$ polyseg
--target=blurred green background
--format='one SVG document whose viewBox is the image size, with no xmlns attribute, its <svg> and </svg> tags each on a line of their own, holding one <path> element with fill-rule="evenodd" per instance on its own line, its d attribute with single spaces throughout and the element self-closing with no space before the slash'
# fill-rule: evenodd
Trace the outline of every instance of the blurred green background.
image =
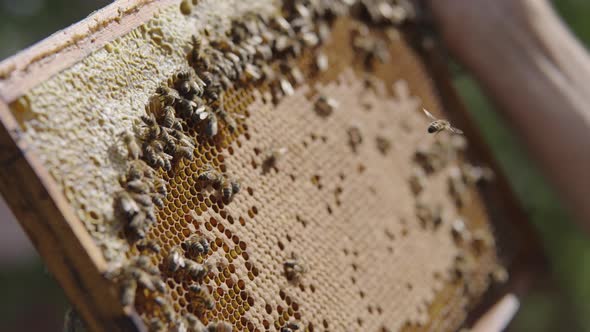
<svg viewBox="0 0 590 332">
<path fill-rule="evenodd" d="M 590 331 L 590 238 L 574 226 L 558 199 L 514 135 L 495 112 L 493 106 L 470 77 L 462 71 L 455 79 L 456 85 L 480 126 L 483 133 L 509 178 L 513 187 L 535 226 L 542 240 L 550 262 L 550 273 L 538 276 L 538 282 L 534 290 L 522 300 L 522 307 L 508 330 L 513 331 Z M 12 219 L 5 206 L 0 201 L 0 312 L 0 331 L 60 331 L 66 302 L 62 291 L 42 266 L 38 257 Z M 0 0 L 0 60 L 62 28 L 83 18 L 93 11 L 106 5 L 110 1 L 22 0 Z M 586 46 L 590 45 L 590 0 L 555 0 L 554 5 L 573 31 Z"/>
</svg>

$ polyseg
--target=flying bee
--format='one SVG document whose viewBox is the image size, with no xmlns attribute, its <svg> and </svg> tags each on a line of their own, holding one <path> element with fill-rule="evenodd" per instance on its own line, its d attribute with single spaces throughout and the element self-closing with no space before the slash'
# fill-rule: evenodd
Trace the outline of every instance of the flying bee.
<svg viewBox="0 0 590 332">
<path fill-rule="evenodd" d="M 212 322 L 208 324 L 206 330 L 203 331 L 212 332 L 231 332 L 233 331 L 233 327 L 230 323 L 223 321 L 220 321 L 216 322 Z"/>
<path fill-rule="evenodd" d="M 289 281 L 294 282 L 299 282 L 302 276 L 307 270 L 298 260 L 294 259 L 290 259 L 290 260 L 285 261 L 283 265 L 284 269 L 285 275 Z"/>
<path fill-rule="evenodd" d="M 160 245 L 157 244 L 154 240 L 144 239 L 139 241 L 136 244 L 137 249 L 140 251 L 150 251 L 154 253 L 160 253 L 161 249 Z"/>
<path fill-rule="evenodd" d="M 207 239 L 199 235 L 195 235 L 190 237 L 184 242 L 184 246 L 190 257 L 197 257 L 201 255 L 207 255 L 210 249 L 209 243 Z"/>
<path fill-rule="evenodd" d="M 125 145 L 127 149 L 128 153 L 128 158 L 135 160 L 137 160 L 141 154 L 141 150 L 139 145 L 135 136 L 131 131 L 127 130 L 121 134 L 123 142 Z"/>
<path fill-rule="evenodd" d="M 134 278 L 130 278 L 123 280 L 123 281 L 121 285 L 121 301 L 124 306 L 132 306 L 134 305 L 137 287 L 137 282 Z"/>
<path fill-rule="evenodd" d="M 428 133 L 438 133 L 442 131 L 447 130 L 453 133 L 458 134 L 463 134 L 463 131 L 460 130 L 452 126 L 449 121 L 441 119 L 438 119 L 431 114 L 430 112 L 423 108 L 423 111 L 430 120 L 432 120 L 427 129 Z"/>
<path fill-rule="evenodd" d="M 180 268 L 184 268 L 186 264 L 183 256 L 183 252 L 181 251 L 179 247 L 173 247 L 166 258 L 166 262 L 167 268 L 170 272 L 175 272 L 179 270 Z"/>
</svg>

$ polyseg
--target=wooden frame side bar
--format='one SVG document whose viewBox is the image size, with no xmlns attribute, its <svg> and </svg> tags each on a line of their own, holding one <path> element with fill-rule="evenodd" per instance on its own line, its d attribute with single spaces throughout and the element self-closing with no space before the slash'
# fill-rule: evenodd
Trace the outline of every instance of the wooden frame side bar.
<svg viewBox="0 0 590 332">
<path fill-rule="evenodd" d="M 92 331 L 130 331 L 141 330 L 143 325 L 136 314 L 130 310 L 125 310 L 118 299 L 117 292 L 103 274 L 107 269 L 107 264 L 98 248 L 70 206 L 54 181 L 30 148 L 20 137 L 20 131 L 16 121 L 5 104 L 0 102 L 0 191 L 14 214 L 43 259 L 49 270 L 63 288 L 68 298 L 77 309 Z"/>
</svg>

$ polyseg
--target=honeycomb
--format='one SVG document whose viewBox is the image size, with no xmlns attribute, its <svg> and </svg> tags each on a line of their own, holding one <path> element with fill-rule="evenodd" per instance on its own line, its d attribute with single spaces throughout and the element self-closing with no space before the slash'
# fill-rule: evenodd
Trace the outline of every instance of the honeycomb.
<svg viewBox="0 0 590 332">
<path fill-rule="evenodd" d="M 364 26 L 358 17 L 350 17 L 340 11 L 348 2 L 335 1 L 330 26 L 330 37 L 320 45 L 304 49 L 290 64 L 301 70 L 303 80 L 292 79 L 293 90 L 277 94 L 277 85 L 269 81 L 234 85 L 223 90 L 219 103 L 237 125 L 232 131 L 228 122 L 220 120 L 219 134 L 205 138 L 198 127 L 185 127 L 185 134 L 195 142 L 193 158 L 174 158 L 171 170 L 158 169 L 156 177 L 167 183 L 162 206 L 155 208 L 156 221 L 144 237 L 160 246 L 160 250 L 147 254 L 165 285 L 161 295 L 147 287 L 138 287 L 133 306 L 149 325 L 154 319 L 179 330 L 188 314 L 194 315 L 205 325 L 220 321 L 228 322 L 237 331 L 288 331 L 297 329 L 308 331 L 446 331 L 459 328 L 469 307 L 487 288 L 498 261 L 484 209 L 476 204 L 477 191 L 462 180 L 470 166 L 462 158 L 466 143 L 462 137 L 445 132 L 435 135 L 426 134 L 430 121 L 422 112 L 422 106 L 440 115 L 440 106 L 425 71 L 406 41 L 404 32 L 384 23 L 384 11 L 370 11 L 386 2 L 399 13 L 396 2 L 364 1 L 361 12 L 376 24 L 366 35 L 379 41 L 369 52 L 355 43 L 355 37 Z M 256 13 L 262 17 L 276 15 L 281 9 L 272 1 L 184 1 L 161 11 L 151 20 L 34 89 L 11 106 L 23 129 L 24 138 L 30 142 L 115 270 L 141 254 L 133 240 L 126 237 L 123 223 L 112 203 L 122 186 L 118 178 L 127 171 L 129 159 L 119 148 L 120 133 L 137 126 L 157 88 L 187 68 L 191 35 L 214 40 L 228 31 L 236 19 Z M 196 235 L 206 239 L 209 249 L 193 261 L 213 266 L 200 281 L 214 301 L 210 308 L 197 301 L 191 287 L 197 283 L 185 273 L 170 273 L 166 263 L 170 254 Z M 219 188 L 204 185 L 198 178 L 209 167 L 239 183 L 242 189 L 229 200 L 221 197 Z M 290 281 L 285 266 L 293 259 L 306 271 Z M 318 54 L 325 54 L 329 65 L 324 72 L 316 69 Z M 167 318 L 166 308 L 154 304 L 159 297 L 171 305 L 172 317 Z M 321 98 L 332 101 L 327 112 L 317 110 Z M 315 3 L 284 1 L 283 14 L 292 2 L 313 8 Z M 367 62 L 367 58 L 382 56 L 391 61 Z M 270 62 L 278 71 L 280 58 Z M 463 238 L 464 234 L 473 234 L 471 241 Z M 208 23 L 213 31 L 202 32 Z"/>
</svg>

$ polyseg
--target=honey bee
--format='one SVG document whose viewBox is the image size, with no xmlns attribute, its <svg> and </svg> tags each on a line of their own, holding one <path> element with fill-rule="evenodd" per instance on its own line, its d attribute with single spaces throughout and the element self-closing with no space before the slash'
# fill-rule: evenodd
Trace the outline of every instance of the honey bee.
<svg viewBox="0 0 590 332">
<path fill-rule="evenodd" d="M 453 133 L 458 134 L 463 134 L 463 131 L 460 130 L 452 126 L 449 121 L 435 118 L 430 112 L 423 108 L 423 111 L 430 120 L 432 120 L 427 129 L 428 133 L 438 133 L 442 131 L 447 130 Z"/>
<path fill-rule="evenodd" d="M 128 153 L 128 158 L 135 160 L 137 160 L 141 154 L 141 150 L 139 145 L 135 136 L 131 131 L 127 130 L 121 134 L 123 142 L 125 145 L 127 149 Z"/>
<path fill-rule="evenodd" d="M 376 138 L 376 142 L 377 148 L 380 152 L 381 154 L 386 155 L 389 151 L 391 148 L 391 142 L 390 140 L 386 138 L 381 136 L 377 136 Z"/>
<path fill-rule="evenodd" d="M 260 70 L 257 66 L 250 63 L 247 63 L 245 67 L 245 75 L 243 76 L 244 80 L 249 81 L 257 81 L 261 79 L 263 75 Z"/>
<path fill-rule="evenodd" d="M 183 98 L 179 98 L 177 101 L 176 106 L 176 112 L 177 110 L 179 116 L 187 120 L 191 119 L 195 110 L 199 105 L 194 101 L 187 99 Z"/>
<path fill-rule="evenodd" d="M 213 114 L 209 114 L 207 123 L 205 125 L 204 130 L 204 134 L 208 137 L 213 137 L 217 135 L 218 131 L 218 122 L 217 117 Z"/>
<path fill-rule="evenodd" d="M 126 183 L 126 187 L 129 191 L 134 192 L 140 194 L 145 194 L 149 192 L 150 190 L 150 186 L 145 182 L 139 179 L 131 181 L 130 181 Z"/>
<path fill-rule="evenodd" d="M 136 281 L 137 281 L 137 284 L 151 291 L 155 291 L 156 289 L 155 285 L 154 284 L 152 276 L 151 276 L 142 270 L 138 268 L 134 268 L 131 270 L 131 274 Z"/>
<path fill-rule="evenodd" d="M 323 53 L 320 52 L 316 57 L 315 62 L 316 69 L 320 72 L 323 72 L 327 70 L 329 65 L 328 61 L 328 57 Z"/>
<path fill-rule="evenodd" d="M 238 194 L 241 188 L 240 183 L 234 180 L 229 181 L 227 180 L 222 183 L 221 193 L 224 200 L 229 201 L 233 198 L 234 195 Z"/>
<path fill-rule="evenodd" d="M 321 95 L 316 101 L 315 104 L 315 110 L 317 114 L 321 116 L 326 117 L 332 114 L 334 110 L 338 107 L 338 102 L 332 98 Z"/>
<path fill-rule="evenodd" d="M 155 297 L 154 302 L 159 306 L 160 306 L 162 312 L 166 320 L 171 323 L 175 321 L 176 314 L 172 306 L 169 302 L 169 301 L 162 297 Z"/>
<path fill-rule="evenodd" d="M 189 160 L 193 160 L 193 157 L 194 147 L 190 146 L 177 146 L 175 152 L 175 158 L 179 158 L 177 159 L 184 158 Z"/>
<path fill-rule="evenodd" d="M 194 35 L 192 35 L 191 38 L 191 46 L 190 59 L 189 59 L 191 63 L 195 63 L 199 61 L 202 45 L 202 41 Z"/>
<path fill-rule="evenodd" d="M 160 151 L 157 151 L 155 147 L 153 145 L 149 144 L 144 144 L 143 150 L 145 158 L 148 163 L 153 166 L 157 166 L 159 163 L 160 158 L 158 155 Z"/>
<path fill-rule="evenodd" d="M 150 332 L 163 332 L 167 331 L 166 326 L 160 319 L 156 318 L 152 318 L 148 323 L 149 329 Z"/>
<path fill-rule="evenodd" d="M 140 210 L 136 202 L 130 194 L 125 191 L 119 191 L 116 195 L 115 201 L 116 209 L 120 214 L 121 212 L 123 216 L 128 219 L 133 217 L 133 216 L 137 215 Z"/>
<path fill-rule="evenodd" d="M 468 255 L 463 252 L 461 252 L 455 256 L 454 263 L 453 271 L 457 280 L 462 278 L 470 273 L 474 265 L 474 261 L 472 257 Z"/>
<path fill-rule="evenodd" d="M 140 211 L 134 215 L 126 226 L 126 230 L 128 234 L 135 238 L 141 239 L 145 238 L 146 234 L 147 219 L 146 214 L 142 211 Z"/>
<path fill-rule="evenodd" d="M 202 286 L 195 284 L 189 285 L 189 290 L 192 292 L 191 297 L 195 300 L 196 304 L 204 306 L 205 308 L 209 310 L 213 309 L 215 305 L 214 303 L 214 299 L 210 293 L 208 288 L 206 286 Z"/>
<path fill-rule="evenodd" d="M 280 332 L 291 332 L 296 331 L 300 329 L 300 324 L 296 322 L 288 322 L 286 325 L 281 328 Z"/>
<path fill-rule="evenodd" d="M 156 94 L 160 102 L 165 106 L 174 106 L 179 97 L 177 91 L 165 85 L 160 85 L 156 90 Z"/>
<path fill-rule="evenodd" d="M 155 139 L 159 137 L 161 132 L 160 126 L 157 122 L 153 113 L 150 113 L 150 116 L 142 115 L 141 118 L 145 125 L 144 129 L 140 136 L 143 141 L 150 141 Z"/>
<path fill-rule="evenodd" d="M 164 201 L 161 196 L 162 195 L 156 194 L 152 194 L 151 196 L 151 200 L 153 204 L 160 208 L 163 208 L 164 206 Z"/>
<path fill-rule="evenodd" d="M 507 270 L 502 266 L 499 265 L 494 268 L 490 274 L 490 276 L 493 282 L 500 283 L 504 283 L 508 280 L 509 276 L 509 274 Z"/>
<path fill-rule="evenodd" d="M 233 327 L 230 323 L 223 321 L 219 321 L 217 322 L 213 322 L 208 324 L 206 332 L 231 332 L 233 331 Z"/>
<path fill-rule="evenodd" d="M 279 81 L 280 87 L 285 96 L 290 96 L 294 94 L 295 93 L 294 89 L 292 85 L 288 80 L 284 79 L 280 79 Z"/>
<path fill-rule="evenodd" d="M 159 271 L 152 263 L 150 257 L 144 255 L 140 255 L 136 257 L 135 257 L 133 261 L 133 265 L 153 275 L 159 275 Z M 148 241 L 152 243 L 152 245 L 156 243 L 151 240 L 142 240 L 144 244 L 148 243 Z M 138 247 L 139 249 L 139 244 Z"/>
<path fill-rule="evenodd" d="M 206 184 L 215 186 L 216 185 L 220 185 L 223 181 L 223 175 L 214 169 L 210 166 L 208 166 L 203 172 L 198 175 L 198 181 L 202 182 Z"/>
<path fill-rule="evenodd" d="M 411 190 L 414 195 L 419 195 L 423 190 L 425 186 L 426 173 L 425 173 L 423 169 L 418 167 L 414 167 L 411 175 L 409 178 L 409 182 Z"/>
<path fill-rule="evenodd" d="M 139 179 L 143 177 L 150 178 L 150 179 L 154 177 L 156 173 L 154 169 L 150 167 L 142 160 L 135 160 L 130 163 L 128 170 L 127 177 L 128 180 L 134 180 Z"/>
<path fill-rule="evenodd" d="M 206 276 L 209 271 L 207 267 L 203 266 L 203 265 L 191 260 L 185 260 L 185 267 L 187 272 L 193 280 L 199 281 L 200 282 Z"/>
<path fill-rule="evenodd" d="M 186 265 L 184 257 L 182 252 L 179 247 L 176 247 L 172 248 L 167 257 L 165 262 L 168 270 L 171 272 L 175 272 L 179 270 L 180 268 L 184 268 Z"/>
<path fill-rule="evenodd" d="M 487 181 L 488 182 L 494 180 L 494 172 L 490 168 L 486 167 L 481 167 L 469 165 L 464 165 L 462 169 L 463 173 L 463 177 L 465 181 L 470 184 L 476 184 Z"/>
<path fill-rule="evenodd" d="M 198 235 L 194 235 L 189 238 L 184 242 L 184 246 L 190 257 L 197 257 L 201 255 L 207 255 L 210 250 L 209 242 L 203 237 Z"/>
<path fill-rule="evenodd" d="M 283 266 L 284 268 L 285 275 L 287 279 L 288 280 L 292 282 L 299 282 L 302 276 L 307 270 L 304 265 L 303 265 L 297 260 L 293 258 L 284 262 Z"/>
<path fill-rule="evenodd" d="M 352 126 L 347 130 L 348 138 L 348 142 L 353 152 L 356 152 L 358 147 L 362 142 L 363 141 L 361 132 L 359 127 L 357 126 Z"/>
<path fill-rule="evenodd" d="M 491 248 L 495 245 L 495 241 L 492 235 L 488 232 L 482 229 L 478 229 L 473 232 L 471 238 L 471 245 L 478 256 L 483 253 L 485 249 Z"/>
<path fill-rule="evenodd" d="M 135 297 L 137 288 L 137 282 L 135 279 L 130 278 L 123 280 L 123 281 L 121 285 L 121 301 L 124 307 L 125 306 L 133 306 L 135 301 Z"/>
<path fill-rule="evenodd" d="M 275 149 L 271 149 L 269 153 L 267 153 L 267 155 L 262 164 L 263 173 L 267 173 L 271 168 L 276 168 L 278 162 L 287 152 L 287 148 L 285 147 L 280 147 L 282 148 Z"/>
<path fill-rule="evenodd" d="M 205 84 L 200 78 L 195 79 L 191 77 L 191 73 L 187 71 L 177 73 L 176 78 L 175 87 L 178 92 L 185 97 L 189 99 L 196 95 L 202 95 Z"/>
<path fill-rule="evenodd" d="M 199 332 L 206 331 L 206 328 L 200 320 L 194 315 L 190 313 L 187 313 L 184 317 L 187 322 L 188 327 L 189 331 L 194 332 Z"/>
<path fill-rule="evenodd" d="M 169 128 L 173 127 L 176 121 L 176 114 L 174 108 L 171 106 L 166 106 L 163 111 L 162 126 Z"/>
<path fill-rule="evenodd" d="M 468 239 L 470 236 L 469 232 L 463 220 L 461 219 L 457 219 L 452 223 L 451 228 L 451 233 L 454 240 L 457 244 L 459 244 Z"/>
<path fill-rule="evenodd" d="M 439 205 L 428 205 L 421 200 L 417 200 L 415 206 L 416 215 L 421 222 L 423 227 L 425 228 L 430 225 L 436 229 L 442 222 L 442 207 Z"/>
<path fill-rule="evenodd" d="M 467 197 L 468 189 L 463 181 L 461 172 L 459 168 L 454 166 L 449 169 L 448 187 L 450 195 L 458 206 L 463 206 L 464 202 Z"/>
<path fill-rule="evenodd" d="M 187 327 L 184 321 L 182 320 L 177 320 L 173 322 L 171 328 L 170 327 L 170 332 L 188 332 Z M 189 0 L 185 0 L 187 1 Z"/>
</svg>

